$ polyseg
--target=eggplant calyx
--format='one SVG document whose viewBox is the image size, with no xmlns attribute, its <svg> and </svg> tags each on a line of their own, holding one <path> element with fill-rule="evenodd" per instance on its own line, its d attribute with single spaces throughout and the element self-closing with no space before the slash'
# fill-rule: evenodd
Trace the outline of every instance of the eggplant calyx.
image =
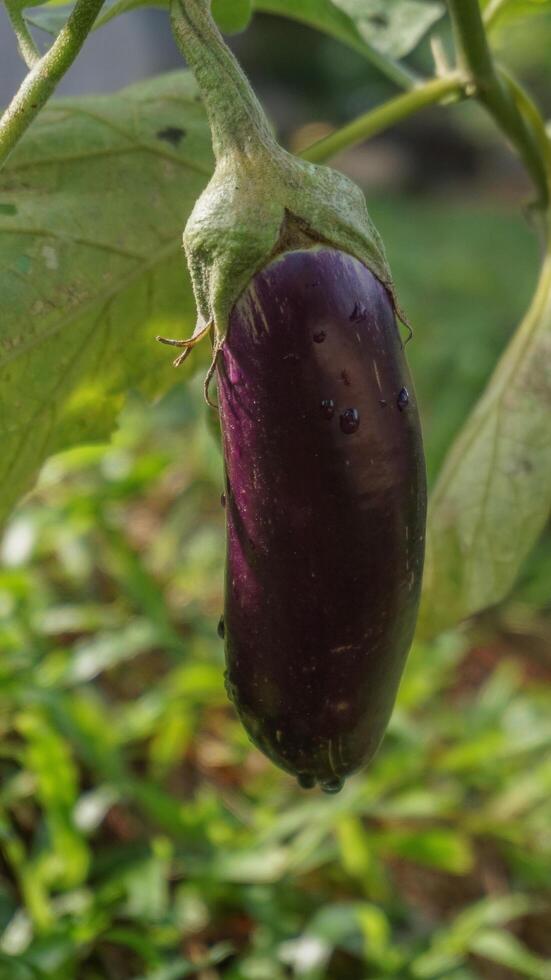
<svg viewBox="0 0 551 980">
<path fill-rule="evenodd" d="M 231 310 L 254 276 L 280 252 L 303 246 L 302 241 L 290 246 L 287 233 L 289 218 L 317 244 L 324 244 L 349 254 L 361 261 L 388 290 L 398 315 L 402 318 L 395 298 L 393 282 L 381 239 L 369 217 L 363 192 L 343 174 L 328 167 L 316 165 L 292 155 L 278 144 L 265 114 L 239 64 L 223 40 L 210 14 L 210 0 L 172 0 L 171 12 L 174 35 L 196 77 L 210 123 L 216 166 L 213 176 L 196 203 L 185 228 L 183 239 L 197 305 L 204 323 L 213 322 L 215 350 L 225 341 Z"/>
</svg>

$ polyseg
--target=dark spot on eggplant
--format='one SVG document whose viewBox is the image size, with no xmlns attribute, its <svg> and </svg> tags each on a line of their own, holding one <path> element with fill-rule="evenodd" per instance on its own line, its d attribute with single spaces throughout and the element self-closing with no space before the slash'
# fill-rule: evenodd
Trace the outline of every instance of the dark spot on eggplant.
<svg viewBox="0 0 551 980">
<path fill-rule="evenodd" d="M 330 420 L 333 418 L 335 411 L 335 405 L 333 399 L 325 399 L 321 401 L 320 405 L 323 417 L 328 420 Z"/>
<path fill-rule="evenodd" d="M 362 303 L 356 302 L 354 306 L 353 310 L 349 318 L 351 322 L 357 323 L 362 321 L 366 319 L 368 315 L 366 307 Z"/>
<path fill-rule="evenodd" d="M 359 414 L 356 408 L 348 408 L 340 415 L 340 427 L 344 434 L 353 434 L 358 430 L 360 422 Z"/>
<path fill-rule="evenodd" d="M 397 402 L 398 410 L 402 411 L 408 406 L 409 400 L 409 394 L 407 388 L 403 387 L 400 391 L 398 395 Z"/>
<path fill-rule="evenodd" d="M 158 131 L 156 134 L 158 138 L 167 142 L 176 148 L 179 145 L 182 139 L 186 135 L 186 131 L 180 127 L 173 126 L 169 126 L 164 129 Z"/>
<path fill-rule="evenodd" d="M 223 492 L 222 491 L 220 498 L 220 503 L 223 508 L 225 508 L 226 504 L 226 494 Z"/>
<path fill-rule="evenodd" d="M 225 627 L 224 618 L 225 617 L 221 616 L 218 623 L 217 629 L 217 633 L 220 639 L 224 639 L 225 635 Z"/>
<path fill-rule="evenodd" d="M 318 344 L 323 342 L 326 338 L 326 334 L 325 331 L 321 330 L 313 334 L 313 338 L 314 342 L 318 343 Z"/>
<path fill-rule="evenodd" d="M 341 373 L 340 377 L 343 383 L 347 386 L 351 386 L 351 382 L 350 377 L 347 371 L 345 370 L 344 369 Z"/>
<path fill-rule="evenodd" d="M 323 791 L 328 794 L 335 794 L 341 791 L 343 787 L 344 783 L 344 779 L 341 777 L 336 777 L 333 779 L 327 780 L 321 783 L 321 787 Z"/>
</svg>

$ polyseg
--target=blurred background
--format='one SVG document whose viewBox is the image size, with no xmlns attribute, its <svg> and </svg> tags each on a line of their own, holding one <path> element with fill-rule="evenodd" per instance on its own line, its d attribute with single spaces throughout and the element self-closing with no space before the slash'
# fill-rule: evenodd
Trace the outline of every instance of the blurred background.
<svg viewBox="0 0 551 980">
<path fill-rule="evenodd" d="M 172 980 L 183 976 L 233 980 L 416 978 L 514 980 L 551 978 L 551 550 L 547 534 L 532 555 L 508 601 L 428 645 L 414 645 L 385 744 L 368 772 L 352 778 L 335 799 L 301 791 L 251 746 L 227 701 L 223 684 L 223 649 L 215 631 L 222 606 L 223 553 L 222 469 L 215 422 L 203 403 L 201 353 L 186 377 L 154 406 L 130 392 L 111 443 L 75 448 L 48 461 L 36 489 L 15 511 L 0 544 L 0 978 L 54 977 L 58 980 Z M 538 275 L 538 241 L 525 216 L 530 189 L 521 167 L 476 105 L 432 109 L 333 161 L 365 188 L 372 216 L 383 235 L 403 305 L 416 330 L 408 351 L 422 410 L 430 481 L 526 307 Z M 352 51 L 304 26 L 258 14 L 247 32 L 230 40 L 286 144 L 296 150 L 393 94 L 393 87 Z M 135 10 L 94 34 L 58 92 L 75 95 L 109 90 L 181 65 L 163 12 Z M 496 38 L 502 56 L 551 116 L 551 13 Z M 24 75 L 9 25 L 0 10 L 0 100 L 5 104 Z M 431 71 L 429 50 L 421 45 L 412 62 L 420 70 Z"/>
</svg>

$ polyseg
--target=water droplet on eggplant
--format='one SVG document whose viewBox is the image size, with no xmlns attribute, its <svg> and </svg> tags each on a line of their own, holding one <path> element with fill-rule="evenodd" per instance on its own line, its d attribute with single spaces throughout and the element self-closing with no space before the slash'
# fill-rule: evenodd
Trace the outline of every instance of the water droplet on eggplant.
<svg viewBox="0 0 551 980">
<path fill-rule="evenodd" d="M 225 635 L 225 627 L 224 618 L 225 617 L 221 616 L 218 623 L 217 628 L 217 633 L 220 639 L 224 639 Z"/>
<path fill-rule="evenodd" d="M 344 434 L 353 434 L 358 430 L 360 422 L 359 414 L 356 408 L 348 408 L 340 415 L 340 427 Z"/>
<path fill-rule="evenodd" d="M 223 491 L 220 496 L 220 503 L 223 508 L 225 508 L 226 504 L 226 495 Z"/>
<path fill-rule="evenodd" d="M 321 788 L 325 793 L 330 794 L 335 794 L 341 791 L 344 785 L 344 781 L 345 781 L 343 777 L 337 777 L 325 781 L 321 783 Z"/>
<path fill-rule="evenodd" d="M 301 773 L 297 775 L 297 781 L 299 785 L 302 789 L 312 789 L 315 785 L 316 781 L 315 776 L 307 773 Z"/>
<path fill-rule="evenodd" d="M 353 310 L 349 317 L 350 321 L 355 323 L 360 322 L 366 319 L 368 314 L 365 306 L 358 302 L 356 302 L 354 306 Z"/>
<path fill-rule="evenodd" d="M 321 401 L 320 406 L 322 414 L 325 419 L 330 420 L 333 418 L 335 411 L 335 405 L 333 399 L 325 399 Z"/>
<path fill-rule="evenodd" d="M 403 387 L 400 391 L 398 395 L 397 402 L 398 410 L 402 411 L 406 408 L 409 402 L 409 394 L 407 388 Z"/>
</svg>

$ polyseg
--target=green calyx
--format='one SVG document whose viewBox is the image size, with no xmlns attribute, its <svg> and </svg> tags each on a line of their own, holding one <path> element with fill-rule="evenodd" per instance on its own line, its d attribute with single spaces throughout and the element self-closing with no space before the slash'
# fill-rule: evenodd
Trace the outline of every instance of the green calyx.
<svg viewBox="0 0 551 980">
<path fill-rule="evenodd" d="M 364 194 L 347 177 L 329 168 L 308 163 L 285 151 L 275 140 L 263 110 L 241 68 L 223 40 L 210 14 L 210 0 L 172 0 L 171 13 L 174 34 L 197 80 L 209 119 L 216 162 L 214 174 L 190 215 L 184 232 L 183 241 L 200 317 L 198 327 L 188 349 L 205 333 L 207 324 L 214 327 L 215 354 L 226 337 L 230 313 L 237 299 L 256 273 L 281 251 L 323 243 L 350 253 L 364 263 L 393 295 L 393 283 L 381 240 L 368 215 Z"/>
</svg>

